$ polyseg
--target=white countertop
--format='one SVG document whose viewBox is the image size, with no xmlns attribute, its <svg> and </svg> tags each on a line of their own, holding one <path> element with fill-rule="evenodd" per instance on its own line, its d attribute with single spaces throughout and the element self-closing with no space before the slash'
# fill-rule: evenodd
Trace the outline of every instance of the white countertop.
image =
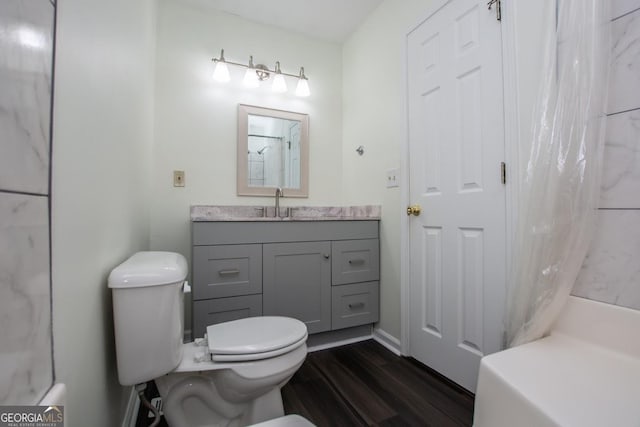
<svg viewBox="0 0 640 427">
<path fill-rule="evenodd" d="M 206 205 L 192 205 L 190 214 L 192 222 L 223 221 L 231 222 L 236 221 L 320 221 L 343 220 L 381 220 L 381 206 L 377 205 L 351 206 L 304 206 L 280 207 L 282 217 L 275 217 L 275 210 L 273 206 L 228 206 Z M 284 216 L 288 209 L 289 216 Z"/>
</svg>

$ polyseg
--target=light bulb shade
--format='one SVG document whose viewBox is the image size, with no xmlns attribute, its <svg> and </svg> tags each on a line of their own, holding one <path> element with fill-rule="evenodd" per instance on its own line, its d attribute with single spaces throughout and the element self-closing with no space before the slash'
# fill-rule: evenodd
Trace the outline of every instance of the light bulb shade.
<svg viewBox="0 0 640 427">
<path fill-rule="evenodd" d="M 248 68 L 245 74 L 243 82 L 244 86 L 248 88 L 257 88 L 259 85 L 258 75 L 256 74 L 256 70 L 253 68 Z"/>
<path fill-rule="evenodd" d="M 308 80 L 304 78 L 300 78 L 298 81 L 296 89 L 296 96 L 302 97 L 306 97 L 310 96 L 310 91 L 308 83 Z"/>
<path fill-rule="evenodd" d="M 281 74 L 275 74 L 274 80 L 272 86 L 272 91 L 276 93 L 282 93 L 287 91 L 287 86 L 283 75 Z"/>
<path fill-rule="evenodd" d="M 229 72 L 227 65 L 224 61 L 216 61 L 216 64 L 213 75 L 213 79 L 217 81 L 222 83 L 226 83 L 230 81 L 230 77 Z"/>
</svg>

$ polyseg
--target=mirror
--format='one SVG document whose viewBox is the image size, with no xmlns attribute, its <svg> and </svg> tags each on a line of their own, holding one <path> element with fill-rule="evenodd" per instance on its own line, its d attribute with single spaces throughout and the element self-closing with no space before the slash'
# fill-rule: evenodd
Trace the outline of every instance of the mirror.
<svg viewBox="0 0 640 427">
<path fill-rule="evenodd" d="M 282 187 L 285 197 L 308 197 L 308 144 L 309 122 L 308 115 L 298 113 L 239 104 L 238 114 L 237 195 L 274 196 L 276 187 Z"/>
</svg>

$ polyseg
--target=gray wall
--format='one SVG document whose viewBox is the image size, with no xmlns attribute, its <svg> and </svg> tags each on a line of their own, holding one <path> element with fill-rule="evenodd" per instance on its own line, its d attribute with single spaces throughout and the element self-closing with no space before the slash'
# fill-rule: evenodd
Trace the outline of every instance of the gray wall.
<svg viewBox="0 0 640 427">
<path fill-rule="evenodd" d="M 573 290 L 574 295 L 640 310 L 640 0 L 612 0 L 612 52 L 609 85 L 609 99 L 606 142 L 604 155 L 603 180 L 597 231 L 589 253 Z"/>
<path fill-rule="evenodd" d="M 153 81 L 155 8 L 156 0 L 64 0 L 57 3 L 53 129 L 52 208 L 52 262 L 54 358 L 56 381 L 67 384 L 67 403 L 65 407 L 65 426 L 119 427 L 126 407 L 130 389 L 120 386 L 117 377 L 111 294 L 107 286 L 107 277 L 112 269 L 135 252 L 149 249 L 149 221 L 151 154 L 153 127 Z"/>
<path fill-rule="evenodd" d="M 51 321 L 49 203 L 51 73 L 55 6 L 48 0 L 2 0 L 0 6 L 0 343 L 0 405 L 18 404 L 25 405 L 37 403 L 52 384 L 53 374 Z"/>
</svg>

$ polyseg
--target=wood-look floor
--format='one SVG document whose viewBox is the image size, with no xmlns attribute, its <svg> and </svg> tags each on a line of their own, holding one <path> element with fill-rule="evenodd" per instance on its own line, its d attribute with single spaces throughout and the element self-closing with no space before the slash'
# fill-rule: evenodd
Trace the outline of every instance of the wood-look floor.
<svg viewBox="0 0 640 427">
<path fill-rule="evenodd" d="M 472 395 L 428 368 L 411 358 L 398 357 L 373 340 L 358 343 L 326 350 L 310 353 L 300 369 L 281 391 L 286 414 L 300 414 L 319 427 L 330 426 L 428 426 L 440 427 L 472 425 L 474 399 Z M 137 427 L 148 426 L 147 410 L 141 409 L 137 421 Z M 158 395 L 153 385 L 146 395 L 150 398 Z M 168 426 L 163 418 L 160 427 Z"/>
<path fill-rule="evenodd" d="M 432 426 L 438 427 L 457 426 L 472 426 L 474 396 L 411 358 L 398 357 L 373 340 L 368 340 L 361 343 L 310 353 L 302 367 L 282 390 L 286 414 L 296 413 L 305 417 L 318 426 Z"/>
</svg>

